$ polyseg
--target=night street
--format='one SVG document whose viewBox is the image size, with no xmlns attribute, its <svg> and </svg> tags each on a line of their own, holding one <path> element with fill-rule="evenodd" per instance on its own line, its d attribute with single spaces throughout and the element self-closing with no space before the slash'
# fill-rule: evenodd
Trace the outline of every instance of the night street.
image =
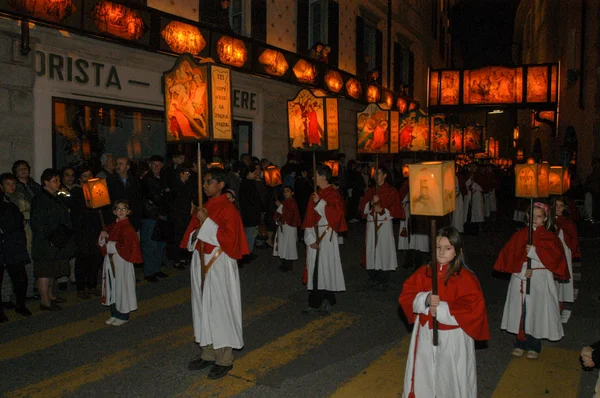
<svg viewBox="0 0 600 398">
<path fill-rule="evenodd" d="M 242 293 L 245 348 L 237 353 L 233 370 L 223 380 L 211 381 L 206 378 L 207 371 L 189 371 L 186 364 L 198 353 L 192 341 L 189 271 L 167 270 L 171 276 L 155 284 L 139 283 L 137 291 L 140 308 L 122 328 L 104 325 L 108 313 L 96 299 L 81 302 L 71 290 L 65 310 L 55 313 L 36 313 L 26 320 L 8 310 L 7 314 L 11 321 L 1 326 L 0 367 L 0 391 L 5 397 L 54 396 L 99 397 L 104 396 L 243 396 L 247 397 L 400 396 L 410 336 L 399 313 L 397 298 L 408 272 L 400 268 L 392 277 L 390 289 L 385 292 L 365 290 L 366 277 L 358 262 L 364 236 L 364 224 L 352 224 L 341 253 L 348 291 L 338 295 L 338 303 L 331 315 L 307 315 L 300 312 L 306 305 L 307 294 L 301 283 L 302 260 L 297 261 L 292 273 L 280 273 L 269 250 L 261 249 L 257 260 L 240 270 Z M 581 281 L 575 282 L 579 292 L 571 318 L 565 326 L 565 337 L 558 343 L 545 342 L 539 361 L 510 358 L 514 336 L 501 331 L 500 326 L 508 278 L 493 278 L 491 269 L 497 254 L 515 228 L 508 216 L 510 209 L 505 207 L 496 221 L 488 221 L 481 236 L 465 238 L 468 264 L 479 277 L 486 299 L 492 337 L 487 347 L 477 350 L 478 386 L 479 397 L 526 397 L 545 396 L 564 397 L 591 397 L 598 371 L 582 372 L 577 355 L 580 347 L 597 340 L 600 327 L 600 304 L 597 291 L 591 282 L 598 277 L 598 231 L 588 224 L 581 230 L 582 264 L 573 271 L 581 274 Z M 398 252 L 401 264 L 403 252 Z"/>
</svg>

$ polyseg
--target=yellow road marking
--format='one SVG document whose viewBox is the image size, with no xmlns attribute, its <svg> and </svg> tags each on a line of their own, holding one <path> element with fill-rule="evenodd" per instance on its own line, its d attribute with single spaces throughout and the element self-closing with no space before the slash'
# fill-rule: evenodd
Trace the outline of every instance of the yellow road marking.
<svg viewBox="0 0 600 398">
<path fill-rule="evenodd" d="M 581 373 L 581 366 L 579 362 L 579 351 L 549 347 L 545 347 L 542 351 L 538 360 L 529 360 L 524 357 L 512 359 L 504 373 L 493 394 L 492 398 L 519 397 L 559 397 L 564 398 L 577 396 Z"/>
<path fill-rule="evenodd" d="M 410 342 L 411 334 L 406 334 L 401 341 L 374 361 L 365 369 L 359 374 L 343 385 L 331 395 L 332 398 L 363 397 L 371 396 L 374 397 L 398 397 L 402 395 L 403 389 L 403 382 Z"/>
<path fill-rule="evenodd" d="M 189 326 L 156 337 L 139 344 L 131 349 L 125 350 L 106 356 L 98 362 L 81 366 L 53 377 L 47 378 L 40 382 L 9 393 L 4 396 L 12 398 L 23 397 L 42 396 L 46 398 L 59 397 L 73 392 L 87 384 L 96 382 L 129 368 L 142 361 L 146 360 L 158 349 L 165 351 L 190 342 L 193 337 L 193 328 Z M 243 310 L 243 323 L 247 324 L 263 314 L 273 311 L 288 302 L 282 299 L 269 297 L 261 297 L 251 304 L 248 308 Z"/>
<path fill-rule="evenodd" d="M 194 383 L 179 396 L 189 397 L 208 396 L 229 397 L 234 396 L 254 386 L 258 379 L 274 369 L 284 365 L 322 344 L 324 340 L 336 334 L 339 330 L 349 327 L 359 317 L 345 313 L 335 313 L 329 316 L 316 319 L 312 321 L 304 327 L 293 331 L 262 347 L 250 352 L 235 362 L 233 370 L 229 372 L 227 377 L 217 380 L 210 380 L 203 378 Z"/>
<path fill-rule="evenodd" d="M 104 323 L 107 318 L 107 311 L 103 313 L 86 319 L 66 324 L 19 338 L 0 344 L 0 361 L 19 357 L 36 351 L 41 350 L 107 327 L 113 327 Z M 132 320 L 152 313 L 169 308 L 188 302 L 190 299 L 191 288 L 184 288 L 176 291 L 139 302 L 138 305 L 139 309 L 132 313 Z"/>
</svg>

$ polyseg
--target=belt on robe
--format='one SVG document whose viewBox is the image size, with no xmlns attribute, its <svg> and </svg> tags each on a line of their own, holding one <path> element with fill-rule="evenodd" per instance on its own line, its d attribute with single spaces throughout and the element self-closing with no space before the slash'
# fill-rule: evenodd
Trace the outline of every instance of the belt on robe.
<svg viewBox="0 0 600 398">
<path fill-rule="evenodd" d="M 429 322 L 429 329 L 432 329 L 433 319 L 434 318 L 430 315 L 421 314 L 419 318 L 419 322 L 421 326 L 425 326 L 425 323 Z M 438 329 L 441 330 L 452 330 L 460 328 L 460 326 L 458 325 L 449 325 L 443 324 L 438 321 Z"/>
<path fill-rule="evenodd" d="M 377 231 L 382 227 L 384 222 L 389 221 L 386 216 L 386 218 L 380 220 L 380 219 L 377 220 L 376 231 Z M 374 220 L 367 220 L 368 224 L 370 222 L 372 223 L 376 221 Z"/>
<path fill-rule="evenodd" d="M 204 265 L 201 269 L 201 286 L 203 292 L 203 290 L 206 275 L 208 271 L 223 252 L 223 251 L 220 247 L 215 254 L 212 257 L 209 262 Z"/>
</svg>

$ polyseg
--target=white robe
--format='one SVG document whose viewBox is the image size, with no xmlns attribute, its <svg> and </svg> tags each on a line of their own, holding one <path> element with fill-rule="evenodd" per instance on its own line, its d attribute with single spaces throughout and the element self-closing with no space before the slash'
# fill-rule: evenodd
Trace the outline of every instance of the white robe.
<svg viewBox="0 0 600 398">
<path fill-rule="evenodd" d="M 319 237 L 326 231 L 319 245 L 318 283 L 317 290 L 340 291 L 345 291 L 345 283 L 342 269 L 338 243 L 338 235 L 334 230 L 330 228 L 326 218 L 325 211 L 326 203 L 322 198 L 315 207 L 315 211 L 321 216 L 318 226 L 318 231 Z M 307 290 L 313 290 L 313 277 L 316 254 L 316 250 L 309 246 L 317 241 L 315 234 L 314 228 L 305 228 L 304 240 L 307 247 L 307 256 L 306 260 L 308 269 L 308 277 Z"/>
<path fill-rule="evenodd" d="M 293 227 L 286 224 L 281 224 L 277 223 L 275 240 L 275 244 L 273 248 L 273 256 L 277 256 L 287 260 L 298 260 L 297 245 L 297 227 Z M 276 212 L 283 214 L 283 205 L 280 205 Z"/>
<path fill-rule="evenodd" d="M 568 282 L 563 282 L 555 281 L 556 285 L 557 293 L 559 302 L 574 302 L 573 274 L 572 259 L 572 254 L 564 239 L 564 233 L 561 229 L 558 236 L 561 241 L 564 249 L 568 267 L 569 271 L 570 278 Z"/>
<path fill-rule="evenodd" d="M 367 215 L 366 238 L 366 269 L 371 270 L 378 270 L 391 271 L 397 269 L 397 260 L 394 237 L 393 224 L 393 218 L 386 208 L 383 214 L 377 216 L 377 223 L 379 227 L 377 234 L 377 246 L 375 252 L 373 249 L 375 245 L 374 226 L 374 218 L 371 212 L 370 203 L 367 203 L 363 213 Z"/>
<path fill-rule="evenodd" d="M 433 347 L 432 338 L 433 333 L 427 322 L 424 326 L 420 326 L 420 315 L 418 315 L 413 328 L 404 380 L 403 397 L 407 398 L 411 390 L 413 370 L 415 368 L 414 392 L 417 398 L 426 397 L 450 398 L 477 397 L 476 359 L 475 354 L 474 340 L 463 331 L 460 327 L 452 330 L 438 330 L 438 347 Z M 447 302 L 441 301 L 437 310 L 437 319 L 440 324 L 455 326 L 459 324 L 450 312 Z M 420 292 L 413 301 L 413 312 L 420 314 L 429 314 L 429 308 L 424 305 L 429 292 Z M 417 350 L 415 363 L 415 346 Z M 418 347 L 417 342 L 418 333 Z"/>
<path fill-rule="evenodd" d="M 456 204 L 454 212 L 452 214 L 452 226 L 457 229 L 458 232 L 463 233 L 464 231 L 464 222 L 465 218 L 464 209 L 464 200 L 459 188 L 458 178 L 455 175 L 455 187 L 456 197 L 455 202 Z"/>
<path fill-rule="evenodd" d="M 481 186 L 475 182 L 471 178 L 465 183 L 468 189 L 468 193 L 464 197 L 464 211 L 465 223 L 470 222 L 484 222 L 485 218 L 484 201 Z M 469 210 L 469 206 L 471 206 L 471 220 L 467 220 Z"/>
<path fill-rule="evenodd" d="M 400 222 L 399 238 L 398 245 L 398 250 L 415 250 L 427 253 L 429 250 L 429 236 L 426 234 L 418 234 L 408 232 L 408 223 L 410 222 L 411 213 L 410 212 L 410 203 L 409 194 L 407 194 L 402 203 L 405 209 L 406 220 Z M 407 232 L 410 233 L 410 237 L 402 237 L 401 235 L 403 228 L 407 228 Z"/>
<path fill-rule="evenodd" d="M 517 274 L 513 273 L 509 285 L 501 325 L 501 329 L 518 335 L 521 318 L 523 300 L 525 300 L 526 309 L 525 332 L 537 339 L 547 339 L 553 341 L 559 341 L 564 335 L 561 321 L 557 293 L 552 272 L 546 269 L 537 256 L 534 245 L 529 251 L 528 257 L 532 259 L 531 265 L 533 272 L 530 281 L 530 295 L 526 295 L 526 280 L 525 275 L 526 263 L 524 263 L 521 273 Z"/>
<path fill-rule="evenodd" d="M 218 225 L 208 217 L 198 232 L 195 240 L 192 232 L 188 242 L 188 250 L 193 252 L 191 267 L 191 282 L 192 290 L 191 299 L 195 342 L 202 346 L 212 345 L 214 349 L 229 347 L 240 350 L 243 346 L 241 298 L 239 275 L 236 260 L 231 258 L 223 251 L 207 272 L 203 293 L 201 289 L 201 269 L 200 254 L 195 248 L 197 241 L 201 240 L 212 245 L 216 246 L 212 253 L 204 254 L 205 264 L 209 263 L 219 248 L 217 237 Z"/>
<path fill-rule="evenodd" d="M 136 281 L 134 267 L 132 263 L 125 260 L 118 254 L 116 247 L 116 242 L 110 241 L 106 243 L 107 247 L 107 254 L 104 258 L 102 276 L 102 293 L 105 298 L 104 305 L 109 306 L 114 303 L 117 311 L 124 314 L 137 310 L 136 285 Z M 114 274 L 110 263 L 109 254 L 113 254 Z M 100 239 L 100 246 L 104 246 L 104 239 Z"/>
</svg>

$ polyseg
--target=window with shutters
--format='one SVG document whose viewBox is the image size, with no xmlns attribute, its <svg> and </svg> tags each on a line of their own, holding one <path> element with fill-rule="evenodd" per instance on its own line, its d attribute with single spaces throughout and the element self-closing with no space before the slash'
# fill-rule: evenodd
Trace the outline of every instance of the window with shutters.
<svg viewBox="0 0 600 398">
<path fill-rule="evenodd" d="M 412 95 L 412 92 L 414 84 L 414 54 L 408 49 L 404 48 L 398 43 L 394 43 L 394 91 L 401 92 L 403 84 L 409 86 L 409 92 L 406 94 Z"/>
<path fill-rule="evenodd" d="M 365 63 L 369 71 L 377 67 L 381 67 L 381 65 L 377 65 L 378 54 L 377 53 L 377 30 L 375 26 L 367 21 L 365 21 L 363 34 L 364 39 L 363 46 L 363 53 L 365 57 Z M 366 62 L 368 58 L 368 63 Z"/>
<path fill-rule="evenodd" d="M 232 29 L 236 34 L 244 36 L 250 36 L 251 32 L 249 20 L 250 20 L 250 15 L 251 5 L 249 0 L 231 0 L 229 9 L 230 25 Z"/>
<path fill-rule="evenodd" d="M 308 26 L 309 38 L 309 48 L 312 48 L 315 44 L 319 42 L 327 44 L 328 40 L 328 28 L 327 24 L 328 18 L 328 0 L 309 0 L 309 21 Z"/>
</svg>

